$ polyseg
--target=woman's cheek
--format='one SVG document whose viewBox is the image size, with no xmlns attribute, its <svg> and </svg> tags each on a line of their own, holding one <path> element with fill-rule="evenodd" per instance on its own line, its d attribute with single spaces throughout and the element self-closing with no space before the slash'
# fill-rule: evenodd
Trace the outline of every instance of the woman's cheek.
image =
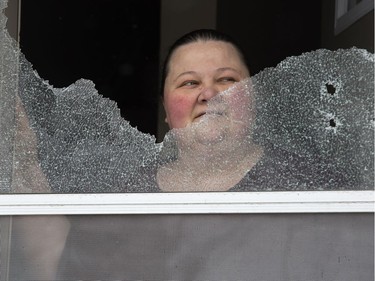
<svg viewBox="0 0 375 281">
<path fill-rule="evenodd" d="M 183 128 L 191 122 L 191 120 L 190 120 L 193 108 L 193 104 L 191 100 L 183 96 L 176 96 L 172 98 L 169 98 L 166 102 L 166 107 L 168 122 L 170 127 L 173 128 Z"/>
</svg>

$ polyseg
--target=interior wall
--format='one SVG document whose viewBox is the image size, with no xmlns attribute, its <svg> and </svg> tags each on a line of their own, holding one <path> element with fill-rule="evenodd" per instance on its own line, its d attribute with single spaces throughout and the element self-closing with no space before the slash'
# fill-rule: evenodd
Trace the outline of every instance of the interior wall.
<svg viewBox="0 0 375 281">
<path fill-rule="evenodd" d="M 327 0 L 322 2 L 322 48 L 325 48 L 333 50 L 340 48 L 349 48 L 355 46 L 359 48 L 363 48 L 373 53 L 374 51 L 374 10 L 368 13 L 349 27 L 337 35 L 334 35 L 335 9 L 335 0 Z"/>
<path fill-rule="evenodd" d="M 7 23 L 7 29 L 9 33 L 13 38 L 19 42 L 19 30 L 20 26 L 19 24 L 20 0 L 8 0 L 8 6 L 5 10 L 5 14 L 8 18 Z"/>
<path fill-rule="evenodd" d="M 166 0 L 161 0 L 161 12 L 160 35 L 161 36 L 160 43 L 160 63 L 162 63 L 170 45 L 178 38 L 184 34 L 195 29 L 208 28 L 216 28 L 217 0 L 190 0 L 186 1 Z M 162 102 L 160 97 L 158 108 L 158 132 L 157 137 L 158 141 L 162 141 L 165 134 L 169 129 L 165 121 L 165 115 Z"/>
<path fill-rule="evenodd" d="M 309 51 L 320 48 L 321 1 L 317 0 L 311 1 L 289 0 L 248 1 L 238 0 L 218 0 L 218 5 L 217 28 L 235 38 L 243 49 L 248 60 L 251 75 L 255 74 L 267 67 L 273 67 L 289 56 L 296 56 Z"/>
</svg>

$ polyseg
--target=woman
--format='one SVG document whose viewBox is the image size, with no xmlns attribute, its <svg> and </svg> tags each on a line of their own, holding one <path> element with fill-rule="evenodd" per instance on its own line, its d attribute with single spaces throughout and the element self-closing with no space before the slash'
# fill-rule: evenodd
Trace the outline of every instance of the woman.
<svg viewBox="0 0 375 281">
<path fill-rule="evenodd" d="M 249 71 L 243 54 L 232 39 L 225 35 L 213 30 L 198 30 L 187 34 L 178 40 L 171 48 L 164 65 L 162 81 L 164 95 L 163 100 L 166 113 L 166 121 L 172 130 L 165 141 L 172 136 L 176 140 L 178 148 L 178 156 L 176 160 L 160 168 L 157 176 L 159 188 L 165 191 L 226 191 L 239 182 L 244 176 L 258 161 L 263 153 L 262 148 L 252 142 L 251 138 L 247 138 L 251 133 L 249 126 L 254 118 L 253 98 L 248 88 L 243 85 L 228 94 L 215 99 L 218 94 L 226 90 L 235 84 L 249 77 Z"/>
<path fill-rule="evenodd" d="M 293 156 L 268 148 L 266 153 L 262 147 L 253 141 L 255 117 L 255 96 L 251 81 L 249 77 L 250 73 L 243 53 L 233 39 L 214 30 L 197 30 L 183 36 L 172 45 L 165 61 L 162 76 L 163 102 L 166 113 L 166 121 L 172 130 L 167 135 L 164 141 L 164 145 L 169 148 L 169 141 L 174 142 L 178 151 L 175 159 L 160 167 L 157 173 L 157 185 L 163 191 L 237 191 L 275 189 L 286 189 L 299 184 L 298 171 L 304 167 L 297 167 L 303 162 Z M 287 163 L 281 159 L 293 160 Z"/>
</svg>

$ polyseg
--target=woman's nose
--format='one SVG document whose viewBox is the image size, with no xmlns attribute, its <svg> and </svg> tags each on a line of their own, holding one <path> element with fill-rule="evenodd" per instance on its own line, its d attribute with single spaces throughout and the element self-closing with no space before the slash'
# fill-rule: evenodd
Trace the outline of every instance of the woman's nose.
<svg viewBox="0 0 375 281">
<path fill-rule="evenodd" d="M 205 86 L 201 91 L 199 95 L 199 102 L 206 102 L 210 100 L 213 97 L 217 95 L 219 91 L 213 86 Z"/>
</svg>

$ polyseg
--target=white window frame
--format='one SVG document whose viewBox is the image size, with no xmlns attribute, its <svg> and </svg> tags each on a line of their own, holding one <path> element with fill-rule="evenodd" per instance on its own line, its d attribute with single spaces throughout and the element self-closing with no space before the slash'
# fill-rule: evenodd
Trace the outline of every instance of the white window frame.
<svg viewBox="0 0 375 281">
<path fill-rule="evenodd" d="M 358 20 L 369 12 L 374 9 L 374 0 L 363 0 L 357 4 L 348 11 L 348 4 L 350 0 L 336 0 L 335 5 L 335 19 L 334 34 L 337 35 L 346 29 Z"/>
<path fill-rule="evenodd" d="M 277 192 L 233 192 L 219 193 L 215 192 L 183 193 L 142 193 L 80 194 L 9 194 L 0 196 L 0 215 L 79 215 L 114 214 L 198 214 L 239 213 L 349 213 L 368 212 L 373 213 L 375 209 L 375 191 L 299 191 Z"/>
</svg>

